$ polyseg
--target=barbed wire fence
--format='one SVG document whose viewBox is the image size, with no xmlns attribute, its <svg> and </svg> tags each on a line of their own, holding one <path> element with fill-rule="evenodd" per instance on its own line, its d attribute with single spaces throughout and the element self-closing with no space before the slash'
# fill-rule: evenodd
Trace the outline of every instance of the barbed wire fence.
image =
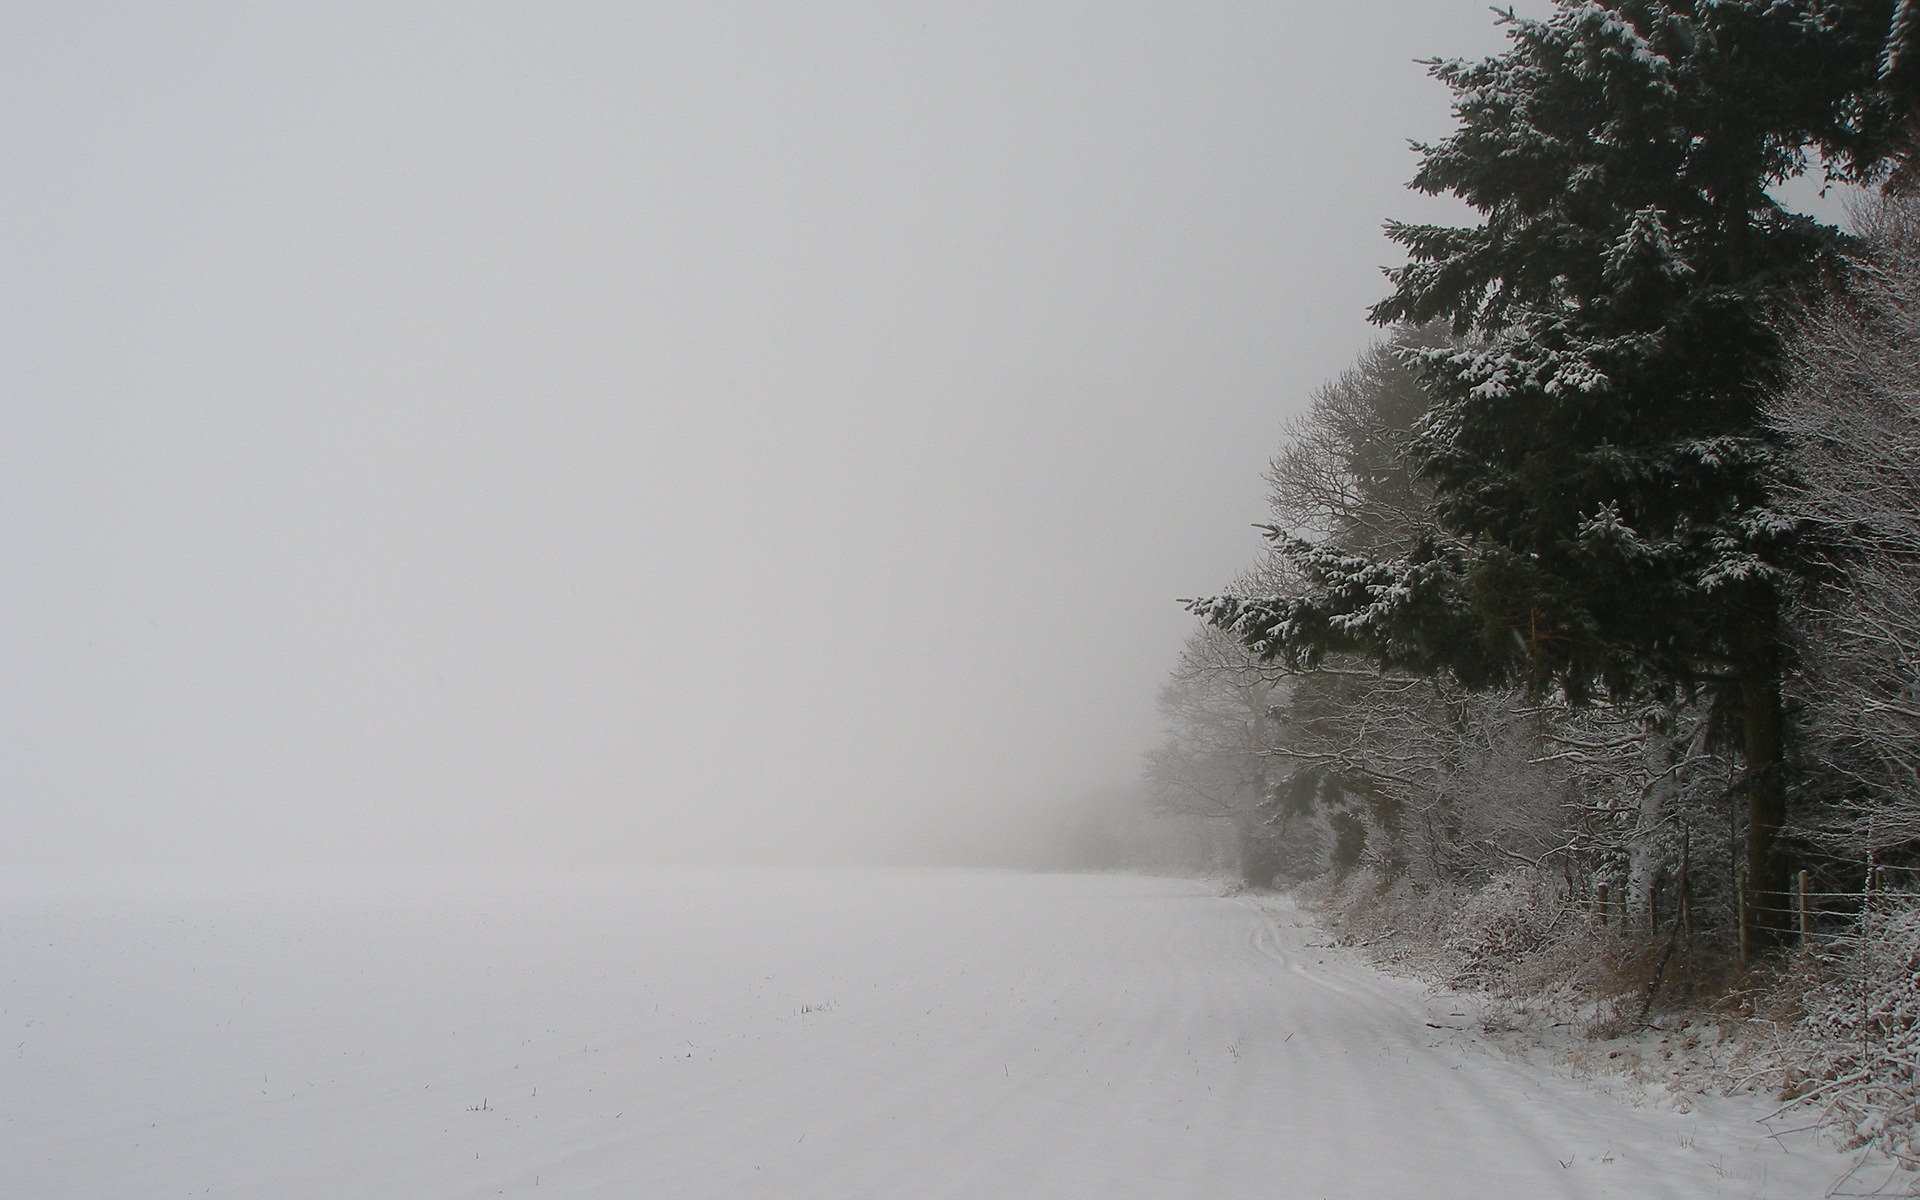
<svg viewBox="0 0 1920 1200">
<path fill-rule="evenodd" d="M 1756 897 L 1751 909 L 1761 917 L 1751 923 L 1755 931 L 1770 934 L 1781 944 L 1798 945 L 1803 951 L 1816 952 L 1823 947 L 1859 944 L 1870 935 L 1862 933 L 1861 918 L 1902 906 L 1920 906 L 1920 868 L 1869 861 L 1851 864 L 1861 871 L 1862 887 L 1858 890 L 1815 888 L 1811 869 L 1801 869 L 1794 877 L 1794 888 L 1787 893 L 1762 893 Z M 1743 872 L 1738 885 L 1743 893 L 1747 885 Z"/>
</svg>

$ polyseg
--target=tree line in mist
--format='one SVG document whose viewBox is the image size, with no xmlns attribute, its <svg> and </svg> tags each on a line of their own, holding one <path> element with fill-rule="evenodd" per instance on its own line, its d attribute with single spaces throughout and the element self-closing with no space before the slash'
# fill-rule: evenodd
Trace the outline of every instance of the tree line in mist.
<svg viewBox="0 0 1920 1200">
<path fill-rule="evenodd" d="M 1486 60 L 1430 64 L 1454 95 L 1455 132 L 1421 152 L 1413 188 L 1466 201 L 1476 224 L 1389 226 L 1408 257 L 1372 314 L 1385 339 L 1315 395 L 1271 460 L 1270 552 L 1219 594 L 1190 602 L 1201 619 L 1160 699 L 1167 733 L 1147 772 L 1162 807 L 1209 823 L 1233 869 L 1253 885 L 1355 875 L 1416 887 L 1482 886 L 1521 875 L 1540 904 L 1683 945 L 1691 955 L 1752 955 L 1858 918 L 1864 896 L 1920 865 L 1920 185 L 1920 5 L 1889 0 L 1566 3 L 1540 21 L 1501 14 L 1510 45 Z M 1860 196 L 1846 229 L 1783 207 L 1776 185 L 1811 172 Z"/>
</svg>

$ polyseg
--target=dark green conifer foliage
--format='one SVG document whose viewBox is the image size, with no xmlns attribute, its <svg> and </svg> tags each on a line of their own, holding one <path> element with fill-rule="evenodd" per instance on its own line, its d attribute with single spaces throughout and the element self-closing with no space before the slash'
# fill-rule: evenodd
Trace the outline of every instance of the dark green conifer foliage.
<svg viewBox="0 0 1920 1200">
<path fill-rule="evenodd" d="M 1771 318 L 1839 277 L 1848 239 L 1838 230 L 1782 208 L 1767 189 L 1822 159 L 1831 178 L 1870 181 L 1906 166 L 1915 109 L 1907 45 L 1916 26 L 1905 0 L 1722 0 L 1562 3 L 1543 21 L 1504 15 L 1511 48 L 1485 61 L 1431 64 L 1454 93 L 1458 131 L 1422 153 L 1415 189 L 1464 198 L 1482 217 L 1474 227 L 1389 226 L 1410 257 L 1373 315 L 1378 322 L 1449 321 L 1462 342 L 1419 354 L 1432 401 L 1416 451 L 1436 491 L 1440 531 L 1390 559 L 1281 539 L 1307 585 L 1290 597 L 1223 597 L 1195 607 L 1267 655 L 1306 660 L 1331 651 L 1363 653 L 1386 666 L 1451 675 L 1471 687 L 1520 678 L 1580 700 L 1597 688 L 1616 697 L 1657 697 L 1705 685 L 1721 691 L 1746 734 L 1749 870 L 1756 895 L 1785 888 L 1776 835 L 1785 816 L 1779 593 L 1798 568 L 1797 528 L 1771 504 L 1782 466 L 1759 412 L 1782 352 Z"/>
</svg>

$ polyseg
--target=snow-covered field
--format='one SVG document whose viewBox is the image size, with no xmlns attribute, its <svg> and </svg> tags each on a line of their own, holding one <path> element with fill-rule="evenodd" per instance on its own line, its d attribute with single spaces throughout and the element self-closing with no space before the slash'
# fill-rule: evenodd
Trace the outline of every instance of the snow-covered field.
<svg viewBox="0 0 1920 1200">
<path fill-rule="evenodd" d="M 0 887 L 0 1195 L 23 1198 L 296 1197 L 1056 1197 L 1820 1197 L 1847 1161 L 1804 1140 L 1770 1140 L 1747 1102 L 1632 1106 L 1551 1072 L 1502 1057 L 1464 1029 L 1453 1005 L 1336 952 L 1282 902 L 1224 898 L 1207 885 L 1158 879 L 953 872 L 550 872 L 315 877 L 272 873 L 198 880 L 17 873 Z"/>
</svg>

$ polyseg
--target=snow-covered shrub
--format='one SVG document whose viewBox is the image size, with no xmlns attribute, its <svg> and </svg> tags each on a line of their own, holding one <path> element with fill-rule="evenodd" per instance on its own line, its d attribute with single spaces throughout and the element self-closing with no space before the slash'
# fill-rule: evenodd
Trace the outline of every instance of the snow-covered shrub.
<svg viewBox="0 0 1920 1200">
<path fill-rule="evenodd" d="M 1479 889 L 1461 897 L 1440 951 L 1443 982 L 1455 988 L 1488 988 L 1510 973 L 1517 963 L 1546 947 L 1565 917 L 1564 900 L 1556 883 L 1536 869 L 1522 869 L 1498 877 Z"/>
<path fill-rule="evenodd" d="M 1385 880 L 1370 872 L 1358 873 L 1342 884 L 1319 882 L 1297 893 L 1343 943 L 1363 948 L 1372 959 L 1390 968 L 1425 977 L 1445 987 L 1478 992 L 1489 1002 L 1481 1017 L 1488 1027 L 1515 1031 L 1554 1025 L 1574 1029 L 1581 1037 L 1605 1039 L 1639 1026 L 1649 979 L 1658 971 L 1663 945 L 1600 926 L 1567 899 L 1564 883 L 1549 872 L 1524 867 L 1501 875 L 1481 887 Z"/>
<path fill-rule="evenodd" d="M 1413 883 L 1405 879 L 1387 880 L 1371 869 L 1352 873 L 1346 880 L 1305 894 L 1331 932 L 1345 944 L 1363 947 L 1377 960 L 1422 974 L 1433 970 L 1457 903 L 1458 889 L 1442 885 Z"/>
<path fill-rule="evenodd" d="M 1857 1144 L 1875 1143 L 1909 1167 L 1920 1167 L 1920 899 L 1909 898 L 1900 903 L 1879 906 L 1863 915 L 1852 935 L 1822 953 L 1816 979 L 1806 995 L 1804 1018 L 1778 1048 L 1784 1095 L 1817 1114 Z"/>
<path fill-rule="evenodd" d="M 1477 888 L 1433 882 L 1417 883 L 1404 879 L 1387 880 L 1373 871 L 1359 871 L 1340 884 L 1324 883 L 1302 890 L 1301 894 L 1342 943 L 1366 948 L 1373 959 L 1425 974 L 1448 987 L 1509 991 L 1518 967 L 1585 928 L 1585 921 L 1570 918 L 1560 884 L 1549 875 L 1534 869 L 1519 869 Z M 1592 957 L 1589 948 L 1575 952 L 1574 958 Z"/>
</svg>

